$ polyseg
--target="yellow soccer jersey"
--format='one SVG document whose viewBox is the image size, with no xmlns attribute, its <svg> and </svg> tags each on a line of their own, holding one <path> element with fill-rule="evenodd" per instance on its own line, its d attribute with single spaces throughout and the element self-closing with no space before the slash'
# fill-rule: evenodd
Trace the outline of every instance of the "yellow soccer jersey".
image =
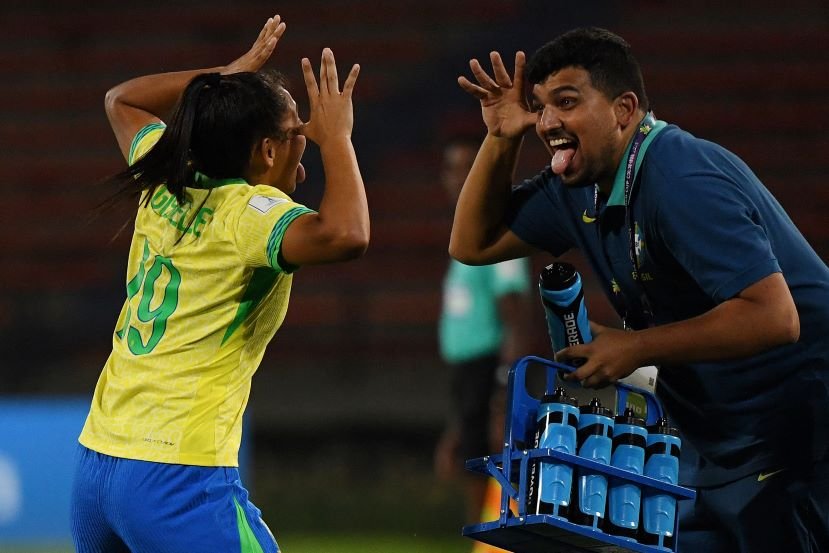
<svg viewBox="0 0 829 553">
<path fill-rule="evenodd" d="M 236 466 L 242 428 L 242 418 L 249 395 L 251 379 L 262 358 L 267 344 L 286 317 L 293 267 L 285 266 L 280 253 L 284 231 L 298 217 L 311 211 L 277 189 L 263 185 L 252 186 L 240 179 L 214 180 L 199 178 L 194 188 L 187 187 L 187 201 L 181 207 L 163 185 L 154 192 L 147 207 L 139 204 L 127 267 L 127 298 L 117 322 L 112 351 L 99 378 L 80 442 L 92 450 L 114 456 L 158 462 L 208 466 Z M 145 127 L 134 138 L 129 157 L 131 163 L 155 145 L 165 128 L 157 124 Z"/>
</svg>

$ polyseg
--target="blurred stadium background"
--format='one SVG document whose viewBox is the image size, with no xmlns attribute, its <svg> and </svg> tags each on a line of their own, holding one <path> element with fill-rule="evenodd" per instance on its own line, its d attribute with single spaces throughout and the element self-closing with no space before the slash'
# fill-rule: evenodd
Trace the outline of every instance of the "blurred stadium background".
<svg viewBox="0 0 829 553">
<path fill-rule="evenodd" d="M 124 295 L 124 266 L 130 232 L 111 239 L 132 214 L 129 205 L 92 219 L 93 207 L 109 194 L 95 183 L 123 164 L 102 110 L 104 93 L 112 85 L 139 74 L 225 64 L 247 49 L 265 17 L 279 12 L 290 26 L 270 65 L 288 74 L 296 100 L 305 107 L 299 57 L 317 58 L 323 46 L 332 47 L 342 67 L 358 61 L 363 67 L 357 89 L 355 141 L 366 183 L 372 216 L 372 244 L 364 260 L 348 265 L 302 269 L 297 276 L 288 316 L 254 379 L 247 425 L 244 471 L 253 496 L 286 552 L 465 552 L 472 544 L 460 535 L 463 514 L 459 487 L 433 478 L 430 458 L 447 410 L 448 376 L 437 355 L 436 323 L 450 225 L 449 211 L 437 179 L 441 141 L 454 132 L 484 132 L 476 104 L 455 85 L 456 76 L 468 73 L 467 59 L 498 49 L 509 59 L 517 48 L 531 52 L 562 30 L 579 25 L 603 25 L 627 38 L 642 63 L 649 96 L 658 116 L 728 147 L 744 158 L 773 191 L 822 258 L 829 256 L 829 192 L 829 5 L 823 0 L 684 3 L 650 0 L 576 2 L 469 0 L 299 0 L 289 2 L 198 0 L 147 0 L 137 3 L 96 0 L 4 0 L 0 5 L 0 63 L 5 77 L 0 92 L 0 385 L 0 551 L 69 551 L 66 508 L 72 452 L 98 373 L 108 353 L 111 332 Z M 305 157 L 309 178 L 295 196 L 312 207 L 318 205 L 322 172 L 317 153 L 311 146 Z M 588 275 L 586 292 L 592 317 L 608 323 L 616 320 Z M 530 136 L 519 173 L 530 177 L 548 161 Z M 539 305 L 533 354 L 550 356 Z"/>
</svg>

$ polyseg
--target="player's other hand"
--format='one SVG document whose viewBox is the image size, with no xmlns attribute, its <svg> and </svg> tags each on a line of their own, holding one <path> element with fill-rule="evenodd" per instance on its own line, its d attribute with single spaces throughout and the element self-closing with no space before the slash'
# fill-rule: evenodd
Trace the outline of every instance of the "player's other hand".
<svg viewBox="0 0 829 553">
<path fill-rule="evenodd" d="M 266 63 L 274 51 L 277 43 L 286 30 L 286 25 L 281 19 L 281 15 L 275 15 L 267 20 L 251 48 L 244 54 L 226 66 L 221 72 L 224 75 L 241 72 L 256 72 Z"/>
<path fill-rule="evenodd" d="M 478 84 L 472 82 L 464 76 L 458 77 L 458 84 L 469 94 L 479 99 L 481 105 L 483 119 L 490 135 L 505 138 L 518 138 L 537 122 L 538 115 L 529 111 L 524 92 L 524 71 L 526 63 L 525 54 L 519 50 L 515 56 L 515 68 L 513 78 L 510 77 L 498 52 L 492 51 L 490 55 L 493 72 L 493 77 L 485 71 L 477 59 L 470 60 L 470 68 Z"/>
<path fill-rule="evenodd" d="M 302 134 L 323 148 L 327 141 L 351 137 L 353 126 L 353 111 L 352 94 L 360 69 L 358 64 L 353 65 L 340 91 L 336 63 L 332 50 L 326 47 L 322 53 L 318 84 L 313 72 L 309 58 L 303 58 L 301 62 L 303 74 L 309 100 L 310 110 L 309 121 L 302 127 Z"/>
</svg>

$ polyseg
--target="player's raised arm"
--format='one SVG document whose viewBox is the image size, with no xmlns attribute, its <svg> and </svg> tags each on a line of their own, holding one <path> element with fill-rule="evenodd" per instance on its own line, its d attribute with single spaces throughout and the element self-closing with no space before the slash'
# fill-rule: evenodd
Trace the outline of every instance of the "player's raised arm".
<svg viewBox="0 0 829 553">
<path fill-rule="evenodd" d="M 356 63 L 350 71 L 340 92 L 335 59 L 332 51 L 327 48 L 323 50 L 318 84 L 308 58 L 302 59 L 302 68 L 310 105 L 310 119 L 302 128 L 302 135 L 319 145 L 326 178 L 325 189 L 318 213 L 302 215 L 287 228 L 282 244 L 282 254 L 289 263 L 297 266 L 335 262 L 359 257 L 367 248 L 370 234 L 368 208 L 364 186 L 351 139 L 353 124 L 353 111 L 352 94 L 360 68 Z"/>
<path fill-rule="evenodd" d="M 219 73 L 226 74 L 249 71 L 253 72 L 259 70 L 273 53 L 277 42 L 284 33 L 286 26 L 278 14 L 267 20 L 251 48 L 244 54 L 226 66 L 156 74 L 134 78 L 118 85 L 108 91 L 105 98 L 105 110 L 122 154 L 127 159 L 133 138 L 140 129 L 149 124 L 161 120 L 169 114 L 186 86 L 195 76 L 205 73 Z"/>
<path fill-rule="evenodd" d="M 467 264 L 485 264 L 528 255 L 535 250 L 522 241 L 506 227 L 504 220 L 515 169 L 525 131 L 535 124 L 537 115 L 528 110 L 523 90 L 525 57 L 523 52 L 516 52 L 514 77 L 510 78 L 499 53 L 493 51 L 490 55 L 494 76 L 489 75 L 475 58 L 469 63 L 477 85 L 462 75 L 458 80 L 460 87 L 480 101 L 483 119 L 487 128 L 487 133 L 461 192 L 456 209 L 449 247 L 450 255 Z"/>
</svg>

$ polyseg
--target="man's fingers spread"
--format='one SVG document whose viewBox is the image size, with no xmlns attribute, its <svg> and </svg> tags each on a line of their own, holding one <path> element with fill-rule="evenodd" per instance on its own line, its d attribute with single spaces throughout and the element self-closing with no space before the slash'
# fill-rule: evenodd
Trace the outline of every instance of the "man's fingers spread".
<svg viewBox="0 0 829 553">
<path fill-rule="evenodd" d="M 512 83 L 511 79 L 498 52 L 491 52 L 490 56 L 496 83 L 502 87 L 511 87 Z"/>
<path fill-rule="evenodd" d="M 488 91 L 484 89 L 479 86 L 474 84 L 465 77 L 461 75 L 458 79 L 458 83 L 461 88 L 465 91 L 474 96 L 480 100 L 486 99 L 489 95 Z"/>
<path fill-rule="evenodd" d="M 489 76 L 476 59 L 470 61 L 470 66 L 473 74 L 483 88 L 490 90 L 495 90 L 501 87 Z"/>
</svg>

